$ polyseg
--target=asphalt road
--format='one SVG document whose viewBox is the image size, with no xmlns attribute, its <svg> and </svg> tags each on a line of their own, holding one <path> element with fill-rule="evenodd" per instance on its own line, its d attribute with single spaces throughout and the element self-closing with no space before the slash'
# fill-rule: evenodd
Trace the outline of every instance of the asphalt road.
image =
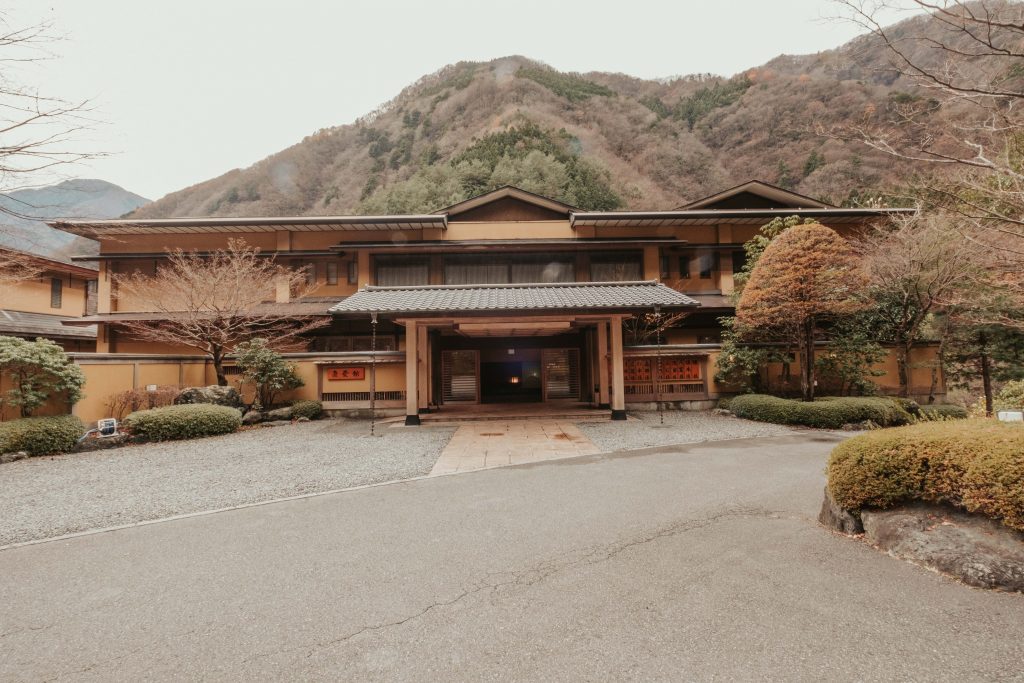
<svg viewBox="0 0 1024 683">
<path fill-rule="evenodd" d="M 610 679 L 949 680 L 1024 680 L 1024 597 L 969 588 L 822 529 L 815 521 L 823 483 L 822 468 L 834 438 L 811 432 L 792 436 L 693 445 L 636 455 L 600 456 L 422 480 L 280 503 L 2 551 L 0 560 L 0 680 L 606 680 Z"/>
</svg>

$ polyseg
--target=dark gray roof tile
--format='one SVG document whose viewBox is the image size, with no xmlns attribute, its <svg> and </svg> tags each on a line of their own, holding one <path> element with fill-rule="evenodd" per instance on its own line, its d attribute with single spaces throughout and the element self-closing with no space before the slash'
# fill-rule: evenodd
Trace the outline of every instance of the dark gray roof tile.
<svg viewBox="0 0 1024 683">
<path fill-rule="evenodd" d="M 0 335 L 35 336 L 50 338 L 74 338 L 95 339 L 97 335 L 96 326 L 69 327 L 62 324 L 62 320 L 69 319 L 65 316 L 54 315 L 29 312 L 13 311 L 0 309 Z"/>
<path fill-rule="evenodd" d="M 340 314 L 364 312 L 397 313 L 426 313 L 453 312 L 575 310 L 630 310 L 651 308 L 656 305 L 667 308 L 699 307 L 698 301 L 655 281 L 637 282 L 603 282 L 495 285 L 384 287 L 368 286 L 332 307 L 331 312 Z"/>
</svg>

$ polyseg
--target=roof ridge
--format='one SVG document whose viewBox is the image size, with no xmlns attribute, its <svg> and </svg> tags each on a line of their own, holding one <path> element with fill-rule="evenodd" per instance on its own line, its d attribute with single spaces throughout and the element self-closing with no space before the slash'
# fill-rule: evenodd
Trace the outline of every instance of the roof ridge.
<svg viewBox="0 0 1024 683">
<path fill-rule="evenodd" d="M 638 280 L 636 281 L 602 281 L 568 282 L 528 283 L 471 284 L 455 285 L 417 285 L 385 286 L 368 285 L 359 291 L 426 291 L 472 289 L 504 289 L 527 288 L 561 288 L 591 286 L 650 286 L 659 284 L 657 280 Z"/>
</svg>

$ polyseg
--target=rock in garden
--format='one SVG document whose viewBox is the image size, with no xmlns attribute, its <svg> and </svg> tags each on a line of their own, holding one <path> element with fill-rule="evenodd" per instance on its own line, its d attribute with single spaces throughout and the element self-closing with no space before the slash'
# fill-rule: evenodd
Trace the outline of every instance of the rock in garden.
<svg viewBox="0 0 1024 683">
<path fill-rule="evenodd" d="M 215 385 L 204 387 L 194 387 L 183 390 L 175 400 L 175 404 L 212 404 L 232 407 L 242 410 L 244 405 L 238 390 L 233 387 L 224 387 Z"/>
<path fill-rule="evenodd" d="M 267 420 L 291 420 L 293 416 L 293 411 L 292 407 L 283 407 L 268 411 L 265 414 Z"/>
<path fill-rule="evenodd" d="M 251 410 L 242 417 L 242 423 L 245 425 L 251 425 L 259 423 L 266 419 L 265 415 L 259 411 Z"/>
<path fill-rule="evenodd" d="M 834 500 L 826 486 L 824 494 L 824 498 L 818 519 L 820 523 L 829 528 L 844 534 L 856 534 L 864 531 L 860 518 L 847 509 L 841 507 Z"/>
<path fill-rule="evenodd" d="M 866 539 L 879 548 L 896 557 L 918 563 L 961 580 L 969 585 L 1024 593 L 1024 533 L 1012 530 L 991 519 L 939 506 L 921 504 L 880 511 L 863 511 L 861 515 Z"/>
</svg>

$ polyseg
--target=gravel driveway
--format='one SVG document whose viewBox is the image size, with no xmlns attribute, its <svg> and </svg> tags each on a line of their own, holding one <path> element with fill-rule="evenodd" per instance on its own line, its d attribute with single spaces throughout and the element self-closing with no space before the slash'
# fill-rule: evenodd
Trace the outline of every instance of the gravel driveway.
<svg viewBox="0 0 1024 683">
<path fill-rule="evenodd" d="M 582 432 L 605 452 L 665 445 L 730 439 L 793 434 L 794 430 L 783 426 L 718 415 L 703 411 L 664 411 L 664 425 L 656 411 L 630 411 L 628 421 L 584 422 L 579 425 Z"/>
<path fill-rule="evenodd" d="M 370 438 L 366 421 L 323 420 L 197 440 L 141 445 L 104 451 L 27 459 L 0 466 L 0 545 L 187 513 L 428 474 L 454 430 L 450 428 L 393 429 L 378 426 L 379 436 Z"/>
</svg>

